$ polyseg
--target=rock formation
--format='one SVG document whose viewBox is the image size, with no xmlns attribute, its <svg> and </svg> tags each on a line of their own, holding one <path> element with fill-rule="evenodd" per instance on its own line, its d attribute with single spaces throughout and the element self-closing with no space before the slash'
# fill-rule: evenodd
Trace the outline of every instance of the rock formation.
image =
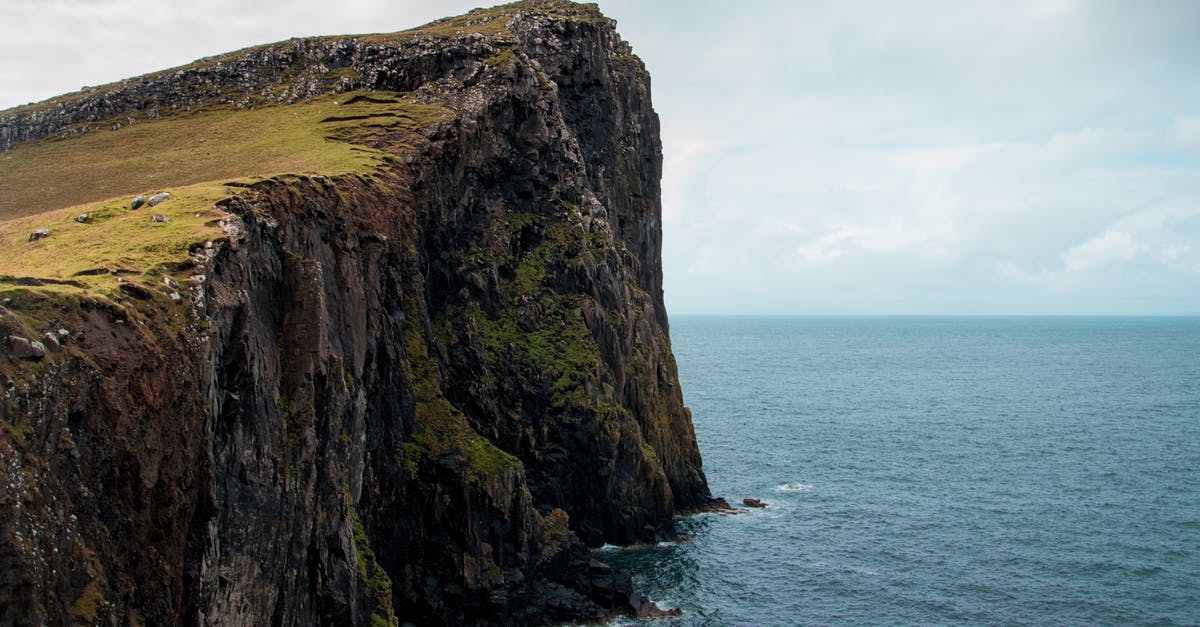
<svg viewBox="0 0 1200 627">
<path fill-rule="evenodd" d="M 0 113 L 0 147 L 18 153 L 28 141 L 112 133 L 202 107 L 248 110 L 287 106 L 329 93 L 395 94 L 446 113 L 402 127 L 364 124 L 349 138 L 388 155 L 376 168 L 334 176 L 290 175 L 238 183 L 217 203 L 224 234 L 141 276 L 118 264 L 64 278 L 0 276 L 0 374 L 0 624 L 533 624 L 653 611 L 624 574 L 590 558 L 587 546 L 655 541 L 673 536 L 672 517 L 710 501 L 688 410 L 682 404 L 662 298 L 660 203 L 661 146 L 645 68 L 593 5 L 537 0 L 482 10 L 395 35 L 291 40 Z M 103 227 L 105 215 L 94 211 L 81 229 Z M 62 344 L 29 341 L 49 332 Z M 100 279 L 121 288 L 98 294 Z M 61 245 L 57 235 L 29 246 Z M 132 193 L 118 199 L 128 212 Z"/>
</svg>

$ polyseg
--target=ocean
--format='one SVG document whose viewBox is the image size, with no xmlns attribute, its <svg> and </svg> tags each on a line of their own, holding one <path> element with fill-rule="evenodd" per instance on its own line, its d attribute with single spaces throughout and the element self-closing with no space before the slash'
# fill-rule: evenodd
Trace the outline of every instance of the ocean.
<svg viewBox="0 0 1200 627">
<path fill-rule="evenodd" d="M 686 404 L 690 405 L 712 492 L 738 505 L 745 496 L 765 500 L 770 506 L 736 515 L 700 514 L 677 521 L 685 541 L 653 547 L 599 549 L 602 559 L 631 570 L 642 590 L 664 607 L 681 607 L 683 617 L 653 621 L 656 625 L 995 624 L 1066 625 L 1183 625 L 1200 623 L 1200 317 L 672 317 L 671 333 Z"/>
</svg>

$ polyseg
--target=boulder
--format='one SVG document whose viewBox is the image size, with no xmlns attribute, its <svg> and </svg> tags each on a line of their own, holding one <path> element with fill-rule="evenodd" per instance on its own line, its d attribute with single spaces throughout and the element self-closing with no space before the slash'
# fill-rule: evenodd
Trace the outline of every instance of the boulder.
<svg viewBox="0 0 1200 627">
<path fill-rule="evenodd" d="M 169 218 L 162 214 L 154 214 L 151 220 L 152 223 L 165 223 L 169 221 Z"/>
<path fill-rule="evenodd" d="M 757 508 L 764 508 L 768 506 L 767 503 L 756 498 L 748 498 L 743 499 L 743 504 L 748 507 Z"/>
<path fill-rule="evenodd" d="M 717 513 L 721 514 L 736 513 L 739 511 L 731 505 L 728 502 L 724 497 L 714 497 L 693 509 L 693 513 Z"/>
<path fill-rule="evenodd" d="M 40 240 L 49 237 L 51 234 L 51 230 L 43 228 L 39 228 L 31 232 L 28 241 L 32 242 Z"/>
<path fill-rule="evenodd" d="M 167 192 L 163 192 L 152 195 L 148 200 L 146 204 L 150 207 L 153 207 L 171 198 L 171 194 Z"/>
<path fill-rule="evenodd" d="M 146 203 L 146 197 L 144 194 L 136 197 L 132 200 L 131 205 L 131 209 L 135 210 L 138 209 Z"/>
<path fill-rule="evenodd" d="M 664 609 L 642 595 L 633 595 L 638 598 L 631 597 L 630 604 L 634 609 L 634 613 L 637 618 L 655 618 L 674 617 L 681 616 L 683 612 L 681 608 Z"/>
<path fill-rule="evenodd" d="M 20 359 L 33 360 L 39 360 L 44 358 L 46 353 L 45 345 L 37 341 L 18 336 L 8 336 L 8 344 L 12 355 Z"/>
<path fill-rule="evenodd" d="M 90 214 L 85 213 L 81 214 L 75 218 L 75 221 L 79 223 L 88 223 L 91 219 Z"/>
</svg>

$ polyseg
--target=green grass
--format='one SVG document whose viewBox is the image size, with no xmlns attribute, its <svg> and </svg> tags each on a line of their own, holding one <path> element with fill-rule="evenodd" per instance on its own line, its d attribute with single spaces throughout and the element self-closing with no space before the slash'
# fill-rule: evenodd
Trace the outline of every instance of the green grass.
<svg viewBox="0 0 1200 627">
<path fill-rule="evenodd" d="M 466 465 L 468 481 L 477 486 L 487 486 L 502 468 L 520 469 L 524 467 L 517 458 L 500 449 L 473 430 L 465 417 L 443 397 L 433 401 L 419 401 L 416 406 L 413 434 L 411 440 L 402 444 L 402 466 L 409 475 L 416 476 L 422 460 L 438 461 L 445 456 Z"/>
<path fill-rule="evenodd" d="M 506 263 L 512 268 L 512 277 L 504 280 L 501 290 L 509 306 L 503 308 L 492 318 L 475 305 L 461 312 L 482 329 L 489 362 L 496 371 L 515 370 L 523 387 L 548 390 L 553 405 L 559 409 L 586 404 L 585 383 L 596 374 L 601 365 L 599 349 L 582 316 L 583 296 L 560 293 L 546 283 L 547 276 L 555 276 L 563 270 L 555 265 L 594 262 L 611 242 L 607 235 L 589 232 L 569 216 L 565 221 L 548 223 L 544 228 L 544 237 L 538 245 L 518 258 L 509 258 Z M 537 215 L 512 211 L 498 225 L 497 243 L 519 240 L 522 232 L 541 220 Z M 562 203 L 568 213 L 580 211 L 579 206 Z M 504 254 L 495 250 L 480 256 Z M 525 318 L 524 323 L 517 319 L 520 311 Z"/>
<path fill-rule="evenodd" d="M 405 344 L 409 371 L 413 379 L 416 399 L 413 433 L 410 439 L 402 445 L 397 461 L 410 476 L 416 476 L 423 461 L 439 462 L 444 458 L 452 459 L 466 466 L 467 480 L 478 486 L 487 486 L 502 468 L 523 469 L 520 460 L 499 448 L 472 428 L 467 418 L 442 395 L 439 384 L 439 372 L 429 352 L 423 335 L 412 326 L 405 331 Z"/>
<path fill-rule="evenodd" d="M 125 198 L 89 203 L 0 223 L 0 277 L 25 277 L 69 281 L 86 286 L 116 286 L 116 278 L 109 274 L 80 274 L 99 269 L 137 274 L 148 272 L 166 261 L 186 258 L 189 246 L 194 243 L 223 238 L 226 234 L 214 223 L 226 214 L 212 204 L 227 195 L 223 186 L 209 183 L 172 189 L 172 198 L 154 207 L 131 211 Z M 52 236 L 33 242 L 28 241 L 31 231 L 40 228 L 50 229 Z M 89 223 L 79 223 L 74 219 L 84 212 L 90 215 Z M 164 223 L 151 222 L 154 214 L 165 215 L 169 220 Z"/>
<path fill-rule="evenodd" d="M 321 97 L 309 103 L 244 110 L 217 108 L 140 122 L 115 130 L 101 130 L 60 140 L 45 140 L 31 144 L 16 144 L 10 152 L 0 154 L 0 221 L 99 200 L 200 183 L 289 174 L 321 174 L 329 176 L 372 169 L 382 163 L 386 154 L 362 145 L 385 131 L 416 129 L 449 117 L 449 113 L 438 106 L 411 103 L 398 93 L 355 93 Z"/>
<path fill-rule="evenodd" d="M 346 503 L 351 525 L 352 536 L 360 579 L 364 586 L 367 597 L 374 603 L 370 619 L 372 625 L 390 626 L 398 624 L 392 605 L 392 580 L 386 571 L 379 563 L 376 555 L 370 546 L 370 541 L 350 496 L 348 486 L 346 486 Z"/>
<path fill-rule="evenodd" d="M 73 603 L 68 612 L 69 616 L 78 621 L 85 624 L 91 624 L 96 621 L 98 612 L 104 600 L 102 595 L 94 582 L 88 582 L 81 594 Z"/>
<path fill-rule="evenodd" d="M 223 183 L 236 180 L 240 186 L 263 177 L 296 174 L 338 175 L 354 172 L 369 174 L 394 156 L 372 146 L 385 138 L 390 151 L 402 149 L 406 134 L 448 118 L 452 114 L 439 106 L 411 103 L 401 93 L 357 92 L 319 98 L 309 103 L 244 111 L 220 108 L 143 122 L 114 131 L 100 131 L 66 139 L 19 145 L 9 153 L 0 153 L 0 239 L 0 289 L 17 278 L 29 277 L 52 281 L 36 288 L 49 293 L 85 291 L 111 296 L 122 286 L 116 277 L 161 289 L 162 277 L 187 259 L 190 246 L 226 237 L 217 222 L 228 216 L 214 204 L 236 192 Z M 152 208 L 129 209 L 134 195 L 171 191 L 172 198 Z M 31 231 L 48 228 L 53 235 L 35 242 L 28 241 Z M 167 216 L 167 223 L 151 222 L 154 213 Z M 82 224 L 74 219 L 85 212 L 91 219 Z M 187 272 L 172 278 L 185 285 Z"/>
</svg>

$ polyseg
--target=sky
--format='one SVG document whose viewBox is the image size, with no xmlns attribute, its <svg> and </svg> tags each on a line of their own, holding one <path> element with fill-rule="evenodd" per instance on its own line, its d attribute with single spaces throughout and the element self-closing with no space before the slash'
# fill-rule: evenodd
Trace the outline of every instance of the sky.
<svg viewBox="0 0 1200 627">
<path fill-rule="evenodd" d="M 647 64 L 663 131 L 664 291 L 669 312 L 681 314 L 1200 314 L 1200 18 L 1200 3 L 1189 0 L 973 0 L 839 1 L 805 0 L 690 1 L 601 0 L 600 6 Z M 257 0 L 0 0 L 0 107 L 14 106 L 248 46 L 298 36 L 396 31 L 486 4 L 477 0 Z"/>
</svg>

